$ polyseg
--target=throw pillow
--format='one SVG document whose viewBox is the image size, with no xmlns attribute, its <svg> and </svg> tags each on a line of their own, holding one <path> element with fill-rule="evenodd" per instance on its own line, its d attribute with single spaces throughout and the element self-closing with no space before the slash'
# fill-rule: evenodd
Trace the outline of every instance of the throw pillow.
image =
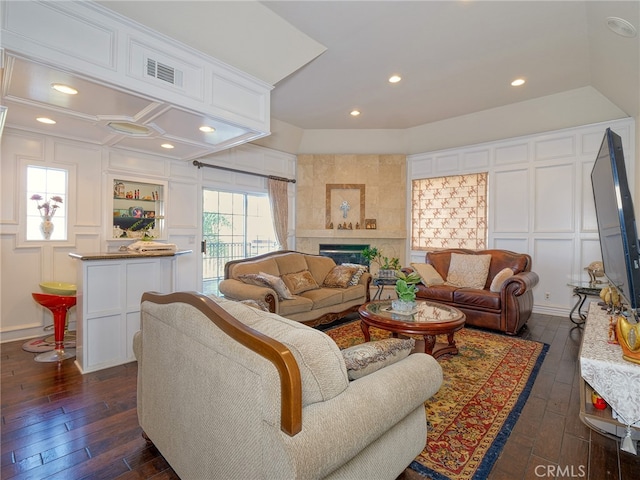
<svg viewBox="0 0 640 480">
<path fill-rule="evenodd" d="M 308 269 L 303 271 L 294 273 L 286 274 L 282 276 L 282 279 L 290 291 L 294 294 L 299 294 L 309 290 L 318 289 L 319 286 Z"/>
<path fill-rule="evenodd" d="M 365 265 L 350 263 L 343 263 L 342 265 L 356 268 L 357 270 L 352 277 L 349 283 L 350 286 L 354 286 L 358 284 L 363 274 L 368 271 L 368 267 Z"/>
<path fill-rule="evenodd" d="M 382 340 L 360 344 L 342 350 L 342 354 L 347 368 L 347 372 L 349 380 L 354 380 L 358 379 L 383 368 L 407 357 L 416 344 L 413 338 L 402 339 L 398 338 L 389 338 Z"/>
<path fill-rule="evenodd" d="M 239 275 L 237 278 L 244 283 L 271 288 L 276 292 L 280 300 L 289 299 L 293 299 L 293 296 L 284 283 L 279 277 L 261 272 L 257 274 L 247 274 Z"/>
<path fill-rule="evenodd" d="M 244 299 L 246 300 L 241 300 L 240 303 L 244 304 L 259 310 L 267 312 L 269 311 L 269 307 L 268 306 L 264 301 L 251 299 Z"/>
<path fill-rule="evenodd" d="M 491 283 L 490 288 L 490 292 L 500 292 L 502 286 L 505 281 L 509 278 L 514 275 L 512 268 L 504 268 L 495 276 Z"/>
<path fill-rule="evenodd" d="M 444 280 L 434 267 L 430 264 L 422 263 L 411 263 L 411 267 L 416 271 L 421 278 L 421 281 L 425 286 L 430 287 L 434 285 L 441 285 L 445 283 Z"/>
<path fill-rule="evenodd" d="M 457 287 L 466 288 L 483 289 L 486 283 L 490 263 L 491 259 L 491 255 L 472 255 L 452 253 L 446 284 Z"/>
<path fill-rule="evenodd" d="M 357 271 L 359 269 L 342 265 L 337 265 L 328 273 L 323 282 L 323 287 L 336 288 L 347 288 L 353 276 Z"/>
</svg>

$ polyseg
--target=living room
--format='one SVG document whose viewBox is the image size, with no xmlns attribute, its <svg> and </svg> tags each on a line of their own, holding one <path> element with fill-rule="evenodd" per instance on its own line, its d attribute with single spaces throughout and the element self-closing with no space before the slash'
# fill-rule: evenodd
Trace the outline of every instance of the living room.
<svg viewBox="0 0 640 480">
<path fill-rule="evenodd" d="M 593 83 L 537 98 L 514 101 L 508 104 L 401 129 L 327 128 L 302 129 L 274 117 L 270 119 L 270 135 L 198 157 L 199 161 L 250 173 L 198 168 L 183 159 L 102 143 L 91 137 L 52 135 L 17 125 L 9 112 L 2 136 L 2 297 L 0 329 L 3 343 L 39 336 L 51 316 L 30 298 L 40 282 L 50 280 L 77 283 L 77 261 L 69 257 L 69 253 L 114 250 L 124 243 L 110 239 L 109 210 L 113 175 L 167 184 L 166 241 L 194 252 L 176 259 L 175 290 L 202 290 L 202 267 L 198 253 L 202 234 L 201 215 L 202 189 L 267 193 L 266 181 L 253 173 L 297 179 L 289 185 L 289 211 L 288 248 L 316 254 L 320 243 L 367 243 L 400 258 L 402 265 L 424 261 L 424 252 L 411 248 L 411 184 L 416 179 L 483 171 L 489 173 L 488 246 L 529 253 L 541 281 L 534 290 L 534 313 L 566 318 L 575 302 L 569 283 L 588 279 L 584 267 L 601 256 L 590 189 L 589 173 L 607 126 L 621 135 L 637 208 L 640 177 L 637 160 L 640 149 L 640 116 L 637 93 L 626 97 L 624 88 L 594 79 Z M 26 240 L 24 218 L 28 202 L 23 191 L 27 164 L 68 170 L 67 239 L 60 241 Z M 376 220 L 376 229 L 339 230 L 326 228 L 327 185 L 364 185 L 364 217 Z M 593 61 L 602 60 L 608 72 L 638 64 L 638 38 L 633 39 L 636 56 L 593 54 Z M 606 3 L 615 3 L 614 15 L 638 22 L 637 2 L 589 2 L 589 15 L 600 14 Z"/>
</svg>

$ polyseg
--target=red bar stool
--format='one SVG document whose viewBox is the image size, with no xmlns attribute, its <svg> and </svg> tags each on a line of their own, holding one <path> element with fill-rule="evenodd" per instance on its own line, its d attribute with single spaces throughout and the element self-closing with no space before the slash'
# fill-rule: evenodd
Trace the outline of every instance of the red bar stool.
<svg viewBox="0 0 640 480">
<path fill-rule="evenodd" d="M 71 296 L 42 293 L 31 293 L 34 300 L 44 307 L 49 309 L 52 313 L 53 317 L 54 327 L 55 349 L 52 351 L 42 353 L 36 356 L 35 360 L 39 362 L 60 362 L 66 359 L 75 357 L 75 349 L 64 350 L 64 339 L 65 325 L 68 311 L 72 306 L 76 305 L 76 296 Z"/>
<path fill-rule="evenodd" d="M 71 296 L 76 295 L 77 288 L 75 284 L 65 282 L 51 281 L 46 282 L 42 282 L 39 284 L 42 291 L 46 293 L 67 296 Z M 69 316 L 67 311 L 67 317 L 65 321 L 64 342 L 66 348 L 76 348 L 76 332 L 68 330 L 69 324 Z M 50 335 L 44 339 L 44 342 L 51 344 L 55 344 L 55 335 Z M 54 329 L 54 325 L 49 325 L 43 328 L 46 331 L 50 331 Z"/>
</svg>

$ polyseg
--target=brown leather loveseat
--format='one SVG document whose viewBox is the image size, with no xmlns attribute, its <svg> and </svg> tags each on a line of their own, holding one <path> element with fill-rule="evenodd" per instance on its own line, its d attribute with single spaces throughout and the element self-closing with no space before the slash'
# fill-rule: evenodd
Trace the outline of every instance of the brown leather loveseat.
<svg viewBox="0 0 640 480">
<path fill-rule="evenodd" d="M 532 290 L 538 282 L 539 278 L 537 274 L 531 271 L 532 258 L 528 255 L 499 249 L 482 250 L 449 249 L 426 253 L 425 263 L 432 265 L 445 283 L 428 287 L 419 283 L 417 298 L 439 302 L 456 307 L 465 313 L 467 325 L 491 329 L 514 335 L 525 325 L 531 314 L 533 306 L 533 295 Z M 467 255 L 491 255 L 486 281 L 483 289 L 458 287 L 447 284 L 452 253 Z M 500 282 L 496 283 L 493 279 L 501 272 Z M 512 273 L 504 269 L 510 269 Z"/>
</svg>

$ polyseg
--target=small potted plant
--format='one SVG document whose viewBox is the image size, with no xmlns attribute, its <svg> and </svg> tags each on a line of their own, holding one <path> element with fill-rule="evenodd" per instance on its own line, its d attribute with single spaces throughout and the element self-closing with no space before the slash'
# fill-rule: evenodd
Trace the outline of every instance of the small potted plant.
<svg viewBox="0 0 640 480">
<path fill-rule="evenodd" d="M 392 309 L 397 312 L 405 312 L 409 313 L 413 311 L 417 305 L 416 300 L 416 292 L 418 291 L 416 284 L 420 282 L 421 278 L 418 274 L 414 272 L 407 274 L 400 271 L 396 273 L 397 280 L 396 282 L 395 289 L 398 299 L 392 301 Z"/>
<path fill-rule="evenodd" d="M 362 256 L 371 263 L 376 263 L 379 267 L 378 276 L 381 278 L 394 278 L 397 271 L 399 271 L 401 267 L 399 259 L 395 257 L 389 257 L 383 256 L 381 251 L 376 247 L 371 248 L 365 248 L 362 252 Z"/>
</svg>

